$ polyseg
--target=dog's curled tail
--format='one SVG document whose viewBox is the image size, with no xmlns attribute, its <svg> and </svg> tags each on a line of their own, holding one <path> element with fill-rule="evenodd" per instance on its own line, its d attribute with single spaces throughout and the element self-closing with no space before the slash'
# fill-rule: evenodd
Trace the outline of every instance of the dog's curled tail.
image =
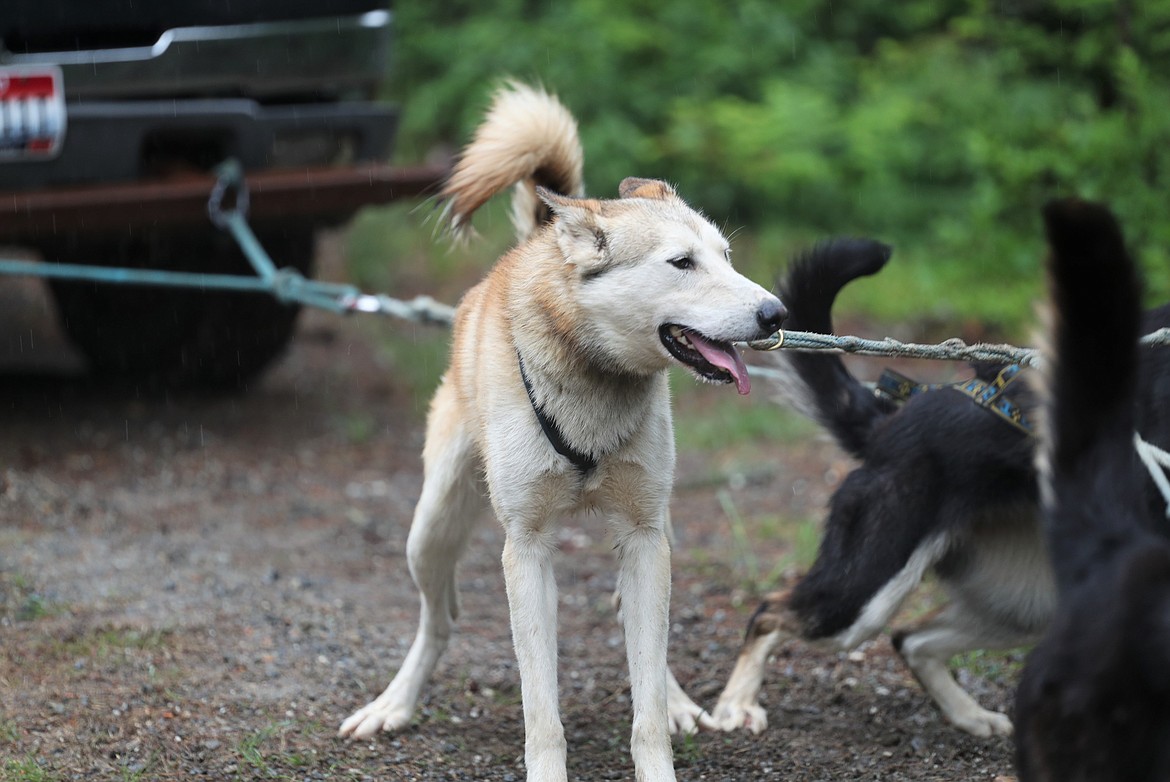
<svg viewBox="0 0 1170 782">
<path fill-rule="evenodd" d="M 843 448 L 858 458 L 862 458 L 874 423 L 894 409 L 892 405 L 877 397 L 848 371 L 839 356 L 831 354 L 789 353 L 782 358 L 787 366 L 780 370 L 787 380 L 781 383 L 785 398 L 828 430 Z M 784 277 L 777 284 L 779 295 L 790 311 L 785 328 L 829 334 L 833 332 L 831 310 L 836 297 L 847 283 L 860 277 L 873 275 L 882 269 L 893 253 L 890 247 L 874 240 L 858 238 L 841 238 L 820 243 L 793 261 Z"/>
<path fill-rule="evenodd" d="M 1048 540 L 1059 583 L 1066 584 L 1084 570 L 1097 548 L 1086 541 L 1107 542 L 1140 526 L 1138 508 L 1144 495 L 1133 445 L 1141 318 L 1141 286 L 1139 270 L 1127 252 L 1119 226 L 1109 210 L 1097 204 L 1071 199 L 1051 202 L 1043 209 L 1049 247 L 1050 310 L 1051 327 L 1045 383 L 1047 399 L 1044 443 L 1038 455 Z"/>
<path fill-rule="evenodd" d="M 440 194 L 451 230 L 457 236 L 467 235 L 472 214 L 494 195 L 512 185 L 516 185 L 512 207 L 512 219 L 518 238 L 523 241 L 541 224 L 551 219 L 551 213 L 535 193 L 538 185 L 564 196 L 583 196 L 583 156 L 575 119 L 557 99 L 544 90 L 510 80 L 496 92 L 485 119 L 460 157 Z"/>
</svg>

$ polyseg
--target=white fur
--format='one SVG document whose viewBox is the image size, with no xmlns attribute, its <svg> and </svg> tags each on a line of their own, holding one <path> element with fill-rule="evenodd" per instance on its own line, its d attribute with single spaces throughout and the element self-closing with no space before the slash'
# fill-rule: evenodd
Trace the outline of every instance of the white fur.
<svg viewBox="0 0 1170 782">
<path fill-rule="evenodd" d="M 478 502 L 477 477 L 482 474 L 492 508 L 506 535 L 502 561 L 521 685 L 525 728 L 525 760 L 530 782 L 566 780 L 566 742 L 559 714 L 556 645 L 557 595 L 553 566 L 556 520 L 566 512 L 596 510 L 611 524 L 618 558 L 617 596 L 626 642 L 633 713 L 631 749 L 637 780 L 674 780 L 669 731 L 711 726 L 710 718 L 684 694 L 666 666 L 670 582 L 669 503 L 675 456 L 666 369 L 674 360 L 659 339 L 659 328 L 669 322 L 696 329 L 712 339 L 738 342 L 758 335 L 757 311 L 771 295 L 732 270 L 724 237 L 662 183 L 638 180 L 623 183 L 624 198 L 607 202 L 572 199 L 532 187 L 517 191 L 537 193 L 556 219 L 502 258 L 485 280 L 466 294 L 457 311 L 450 367 L 431 405 L 424 454 L 424 485 L 408 539 L 408 559 L 421 599 L 420 629 L 402 667 L 382 695 L 342 722 L 341 734 L 361 738 L 408 724 L 421 688 L 446 646 L 457 611 L 454 566 L 466 546 Z M 579 191 L 579 165 L 556 157 L 577 146 L 574 124 L 564 121 L 563 108 L 545 93 L 526 93 L 523 99 L 497 98 L 487 124 L 466 152 L 447 190 L 455 225 L 465 227 L 469 212 L 490 194 L 545 169 L 561 171 L 562 192 Z M 585 476 L 554 450 L 539 424 L 519 373 L 519 353 L 536 402 L 575 450 L 593 455 L 598 465 Z M 541 133 L 507 133 L 513 122 L 525 122 L 559 136 L 544 144 Z M 695 268 L 681 271 L 668 262 L 686 253 Z"/>
<path fill-rule="evenodd" d="M 947 548 L 947 539 L 942 536 L 938 536 L 923 543 L 911 556 L 901 571 L 878 591 L 865 606 L 855 623 L 832 639 L 834 646 L 843 649 L 851 649 L 881 632 L 893 617 L 911 591 L 919 585 L 926 571 L 938 561 Z"/>
<path fill-rule="evenodd" d="M 758 734 L 767 727 L 767 712 L 758 702 L 769 657 L 775 647 L 789 636 L 778 629 L 752 639 L 739 654 L 733 671 L 712 712 L 713 720 L 719 730 L 730 731 L 744 728 Z"/>
</svg>

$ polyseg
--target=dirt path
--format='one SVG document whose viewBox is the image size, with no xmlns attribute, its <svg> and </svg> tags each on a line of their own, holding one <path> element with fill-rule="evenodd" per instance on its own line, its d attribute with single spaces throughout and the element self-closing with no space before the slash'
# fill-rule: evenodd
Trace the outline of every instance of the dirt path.
<svg viewBox="0 0 1170 782">
<path fill-rule="evenodd" d="M 378 344 L 378 331 L 402 326 L 309 313 L 291 353 L 248 395 L 224 399 L 150 399 L 86 384 L 60 345 L 43 301 L 18 286 L 4 292 L 0 378 L 0 723 L 0 780 L 154 779 L 523 780 L 521 712 L 498 559 L 502 540 L 494 522 L 484 519 L 460 576 L 464 607 L 457 635 L 410 730 L 352 744 L 335 738 L 340 720 L 386 685 L 413 636 L 417 605 L 403 556 L 406 530 L 420 484 L 421 415 L 426 405 L 395 380 L 400 369 Z M 988 780 L 1011 771 L 1009 740 L 974 740 L 946 726 L 882 639 L 848 656 L 791 645 L 777 657 L 766 693 L 771 725 L 763 735 L 704 735 L 675 743 L 680 780 Z M 699 702 L 711 705 L 732 663 L 753 599 L 744 592 L 743 541 L 736 541 L 716 492 L 725 491 L 746 518 L 762 512 L 816 515 L 841 467 L 834 449 L 814 441 L 766 454 L 767 469 L 726 480 L 696 455 L 682 453 L 673 510 L 677 531 L 671 656 L 677 677 Z M 561 534 L 561 687 L 572 780 L 630 780 L 628 691 L 621 641 L 609 603 L 615 568 L 601 521 L 586 517 L 567 520 Z M 1014 679 L 968 675 L 965 683 L 985 704 L 1005 709 Z M 747 542 L 766 572 L 792 542 L 773 535 Z"/>
</svg>

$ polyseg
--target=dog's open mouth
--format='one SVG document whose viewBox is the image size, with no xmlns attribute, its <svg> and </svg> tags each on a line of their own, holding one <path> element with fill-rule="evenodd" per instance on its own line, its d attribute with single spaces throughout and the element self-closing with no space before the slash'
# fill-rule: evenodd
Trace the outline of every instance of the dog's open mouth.
<svg viewBox="0 0 1170 782">
<path fill-rule="evenodd" d="M 710 339 L 692 329 L 675 324 L 665 324 L 659 328 L 660 339 L 671 355 L 702 377 L 715 382 L 730 383 L 734 382 L 739 393 L 744 396 L 750 392 L 750 380 L 745 363 L 733 344 Z"/>
</svg>

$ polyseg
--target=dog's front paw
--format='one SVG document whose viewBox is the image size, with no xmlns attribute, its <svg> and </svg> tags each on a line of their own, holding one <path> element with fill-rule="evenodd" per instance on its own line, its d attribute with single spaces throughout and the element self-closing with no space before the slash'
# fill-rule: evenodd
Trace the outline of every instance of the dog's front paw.
<svg viewBox="0 0 1170 782">
<path fill-rule="evenodd" d="M 978 737 L 1002 736 L 1007 737 L 1011 736 L 1014 730 L 1011 720 L 1005 715 L 1001 713 L 983 709 L 951 717 L 952 723 L 961 730 Z"/>
<path fill-rule="evenodd" d="M 716 729 L 727 732 L 744 729 L 748 730 L 755 734 L 762 732 L 767 726 L 767 715 L 765 709 L 757 703 L 718 703 L 712 716 Z"/>
<path fill-rule="evenodd" d="M 350 716 L 340 725 L 339 736 L 354 739 L 366 739 L 381 731 L 395 731 L 408 725 L 412 716 L 412 709 L 393 703 L 381 703 L 375 700 Z"/>
</svg>

